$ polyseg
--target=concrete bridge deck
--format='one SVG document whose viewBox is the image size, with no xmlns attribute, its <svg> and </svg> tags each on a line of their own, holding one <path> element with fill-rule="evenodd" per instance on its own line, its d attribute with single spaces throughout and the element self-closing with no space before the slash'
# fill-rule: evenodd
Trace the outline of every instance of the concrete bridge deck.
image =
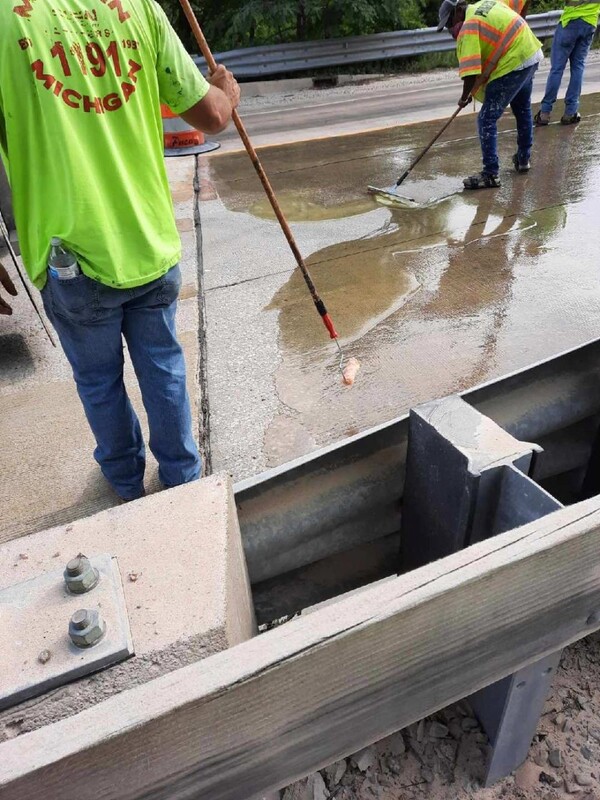
<svg viewBox="0 0 600 800">
<path fill-rule="evenodd" d="M 358 135 L 263 149 L 263 158 L 319 286 L 336 320 L 347 352 L 364 362 L 357 385 L 350 391 L 340 385 L 333 348 L 324 333 L 246 157 L 238 152 L 200 161 L 200 230 L 194 227 L 193 160 L 168 163 L 184 252 L 184 286 L 178 324 L 188 356 L 190 387 L 200 401 L 201 391 L 196 382 L 198 353 L 197 276 L 201 266 L 206 289 L 208 368 L 213 466 L 241 478 L 403 413 L 409 406 L 507 372 L 596 336 L 600 298 L 595 237 L 599 201 L 597 133 L 600 122 L 600 98 L 592 95 L 584 99 L 584 122 L 577 128 L 550 127 L 537 133 L 532 174 L 518 177 L 506 169 L 515 144 L 510 130 L 501 136 L 504 186 L 498 193 L 460 194 L 461 177 L 479 168 L 479 156 L 472 115 L 462 118 L 405 187 L 408 192 L 424 198 L 458 191 L 441 205 L 421 211 L 380 208 L 364 193 L 367 183 L 389 184 L 437 126 L 432 122 Z M 2 319 L 0 334 L 0 457 L 1 489 L 0 541 L 75 519 L 116 504 L 92 460 L 93 445 L 64 356 L 49 346 L 22 292 L 12 317 Z M 149 464 L 149 489 L 157 488 L 155 467 Z M 201 238 L 203 263 L 197 263 Z"/>
<path fill-rule="evenodd" d="M 421 200 L 450 193 L 452 197 L 426 210 L 380 208 L 365 192 L 367 184 L 390 185 L 440 124 L 433 122 L 263 149 L 261 154 L 319 289 L 337 325 L 347 354 L 357 356 L 364 366 L 351 390 L 340 385 L 334 346 L 328 340 L 246 155 L 242 153 L 217 155 L 202 167 L 201 215 L 208 328 L 208 386 L 214 466 L 240 478 L 278 464 L 399 415 L 416 403 L 475 385 L 597 336 L 600 301 L 597 260 L 597 214 L 600 206 L 598 132 L 600 125 L 600 96 L 585 98 L 583 122 L 577 128 L 555 125 L 536 131 L 532 173 L 523 177 L 509 169 L 516 142 L 512 116 L 502 120 L 502 190 L 462 193 L 462 178 L 481 168 L 473 116 L 462 117 L 405 184 L 405 193 Z"/>
</svg>

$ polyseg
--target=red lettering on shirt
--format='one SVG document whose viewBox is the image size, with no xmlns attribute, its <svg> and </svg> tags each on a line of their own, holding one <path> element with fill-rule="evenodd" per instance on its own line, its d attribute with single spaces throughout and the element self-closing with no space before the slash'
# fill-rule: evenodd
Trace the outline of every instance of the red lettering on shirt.
<svg viewBox="0 0 600 800">
<path fill-rule="evenodd" d="M 104 109 L 102 99 L 98 97 L 92 99 L 88 95 L 84 95 L 82 99 L 83 101 L 83 112 L 90 113 L 94 109 L 97 114 L 104 114 Z"/>
<path fill-rule="evenodd" d="M 123 102 L 117 93 L 113 93 L 106 95 L 103 100 L 104 107 L 106 111 L 115 111 L 123 106 Z"/>
<path fill-rule="evenodd" d="M 133 83 L 137 83 L 137 73 L 142 69 L 142 65 L 141 65 L 130 59 L 128 63 L 130 68 L 127 76 Z"/>
<path fill-rule="evenodd" d="M 100 0 L 112 10 L 117 10 L 119 22 L 123 23 L 128 20 L 131 16 L 129 12 L 125 11 L 123 7 L 122 0 Z"/>
<path fill-rule="evenodd" d="M 31 0 L 23 0 L 22 5 L 13 7 L 13 11 L 14 13 L 24 18 L 30 18 L 33 9 Z"/>
<path fill-rule="evenodd" d="M 126 102 L 127 103 L 130 97 L 135 91 L 135 85 L 125 82 L 121 84 L 121 88 Z"/>
<path fill-rule="evenodd" d="M 79 109 L 80 107 L 79 102 L 75 102 L 70 98 L 74 98 L 79 101 L 82 99 L 82 95 L 75 90 L 71 89 L 67 89 L 62 93 L 62 98 L 66 105 L 74 109 Z"/>
<path fill-rule="evenodd" d="M 127 76 L 129 80 L 121 83 L 122 98 L 117 92 L 112 92 L 103 97 L 83 95 L 72 89 L 65 89 L 64 82 L 51 73 L 47 72 L 43 61 L 39 59 L 32 63 L 31 67 L 36 79 L 42 83 L 46 89 L 62 99 L 65 104 L 71 108 L 89 113 L 94 112 L 99 115 L 103 114 L 107 111 L 115 111 L 123 107 L 136 90 L 138 72 L 143 69 L 142 65 L 132 60 L 128 61 L 129 70 Z M 94 77 L 103 77 L 107 70 L 107 61 L 101 46 L 97 44 L 88 44 L 86 48 L 86 56 L 92 66 L 91 73 Z M 59 62 L 58 69 L 62 68 L 65 78 L 73 76 L 63 44 L 58 40 L 50 51 L 52 58 L 58 57 Z M 121 67 L 116 42 L 112 42 L 106 52 L 120 73 Z M 89 74 L 87 68 L 81 70 L 85 75 Z"/>
<path fill-rule="evenodd" d="M 37 80 L 43 81 L 45 88 L 51 89 L 53 85 L 57 79 L 52 75 L 48 74 L 44 72 L 44 63 L 40 60 L 36 60 L 38 61 L 33 62 L 31 66 Z"/>
</svg>

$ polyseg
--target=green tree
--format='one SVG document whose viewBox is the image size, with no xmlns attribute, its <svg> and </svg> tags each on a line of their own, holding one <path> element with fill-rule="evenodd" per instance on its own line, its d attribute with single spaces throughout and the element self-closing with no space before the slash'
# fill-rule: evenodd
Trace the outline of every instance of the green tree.
<svg viewBox="0 0 600 800">
<path fill-rule="evenodd" d="M 221 0 L 204 0 L 192 4 L 207 37 L 216 51 L 255 45 L 369 34 L 384 31 L 416 28 L 425 24 L 425 12 L 430 4 L 430 0 L 245 0 Z M 159 0 L 187 46 L 193 45 L 186 22 L 177 0 Z"/>
<path fill-rule="evenodd" d="M 295 41 L 315 40 L 431 26 L 437 23 L 440 0 L 192 0 L 192 4 L 209 42 L 216 52 L 238 48 Z M 197 50 L 179 4 L 179 0 L 159 0 L 187 47 L 193 51 Z M 561 6 L 556 0 L 532 0 L 531 13 L 540 13 Z"/>
</svg>

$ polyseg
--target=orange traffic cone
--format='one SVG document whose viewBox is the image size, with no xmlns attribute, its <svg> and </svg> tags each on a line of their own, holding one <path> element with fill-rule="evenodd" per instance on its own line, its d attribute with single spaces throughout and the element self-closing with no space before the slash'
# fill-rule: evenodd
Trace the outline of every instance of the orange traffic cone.
<svg viewBox="0 0 600 800">
<path fill-rule="evenodd" d="M 220 147 L 219 143 L 206 141 L 204 135 L 188 124 L 180 117 L 173 113 L 167 105 L 161 103 L 161 113 L 163 125 L 164 148 L 166 157 L 193 155 L 210 152 Z"/>
</svg>

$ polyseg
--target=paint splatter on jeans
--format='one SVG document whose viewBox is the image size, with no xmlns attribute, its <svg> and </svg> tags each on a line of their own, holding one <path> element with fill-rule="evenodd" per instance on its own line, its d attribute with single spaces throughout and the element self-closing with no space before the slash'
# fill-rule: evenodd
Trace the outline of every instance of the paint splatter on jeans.
<svg viewBox="0 0 600 800">
<path fill-rule="evenodd" d="M 497 129 L 498 122 L 507 107 L 510 106 L 517 122 L 518 155 L 521 163 L 529 162 L 533 141 L 533 118 L 531 100 L 534 76 L 538 68 L 536 64 L 526 69 L 512 72 L 487 84 L 485 100 L 478 117 L 478 126 L 483 159 L 483 171 L 487 173 L 497 175 L 499 171 L 499 163 L 497 143 L 498 134 Z"/>
</svg>

